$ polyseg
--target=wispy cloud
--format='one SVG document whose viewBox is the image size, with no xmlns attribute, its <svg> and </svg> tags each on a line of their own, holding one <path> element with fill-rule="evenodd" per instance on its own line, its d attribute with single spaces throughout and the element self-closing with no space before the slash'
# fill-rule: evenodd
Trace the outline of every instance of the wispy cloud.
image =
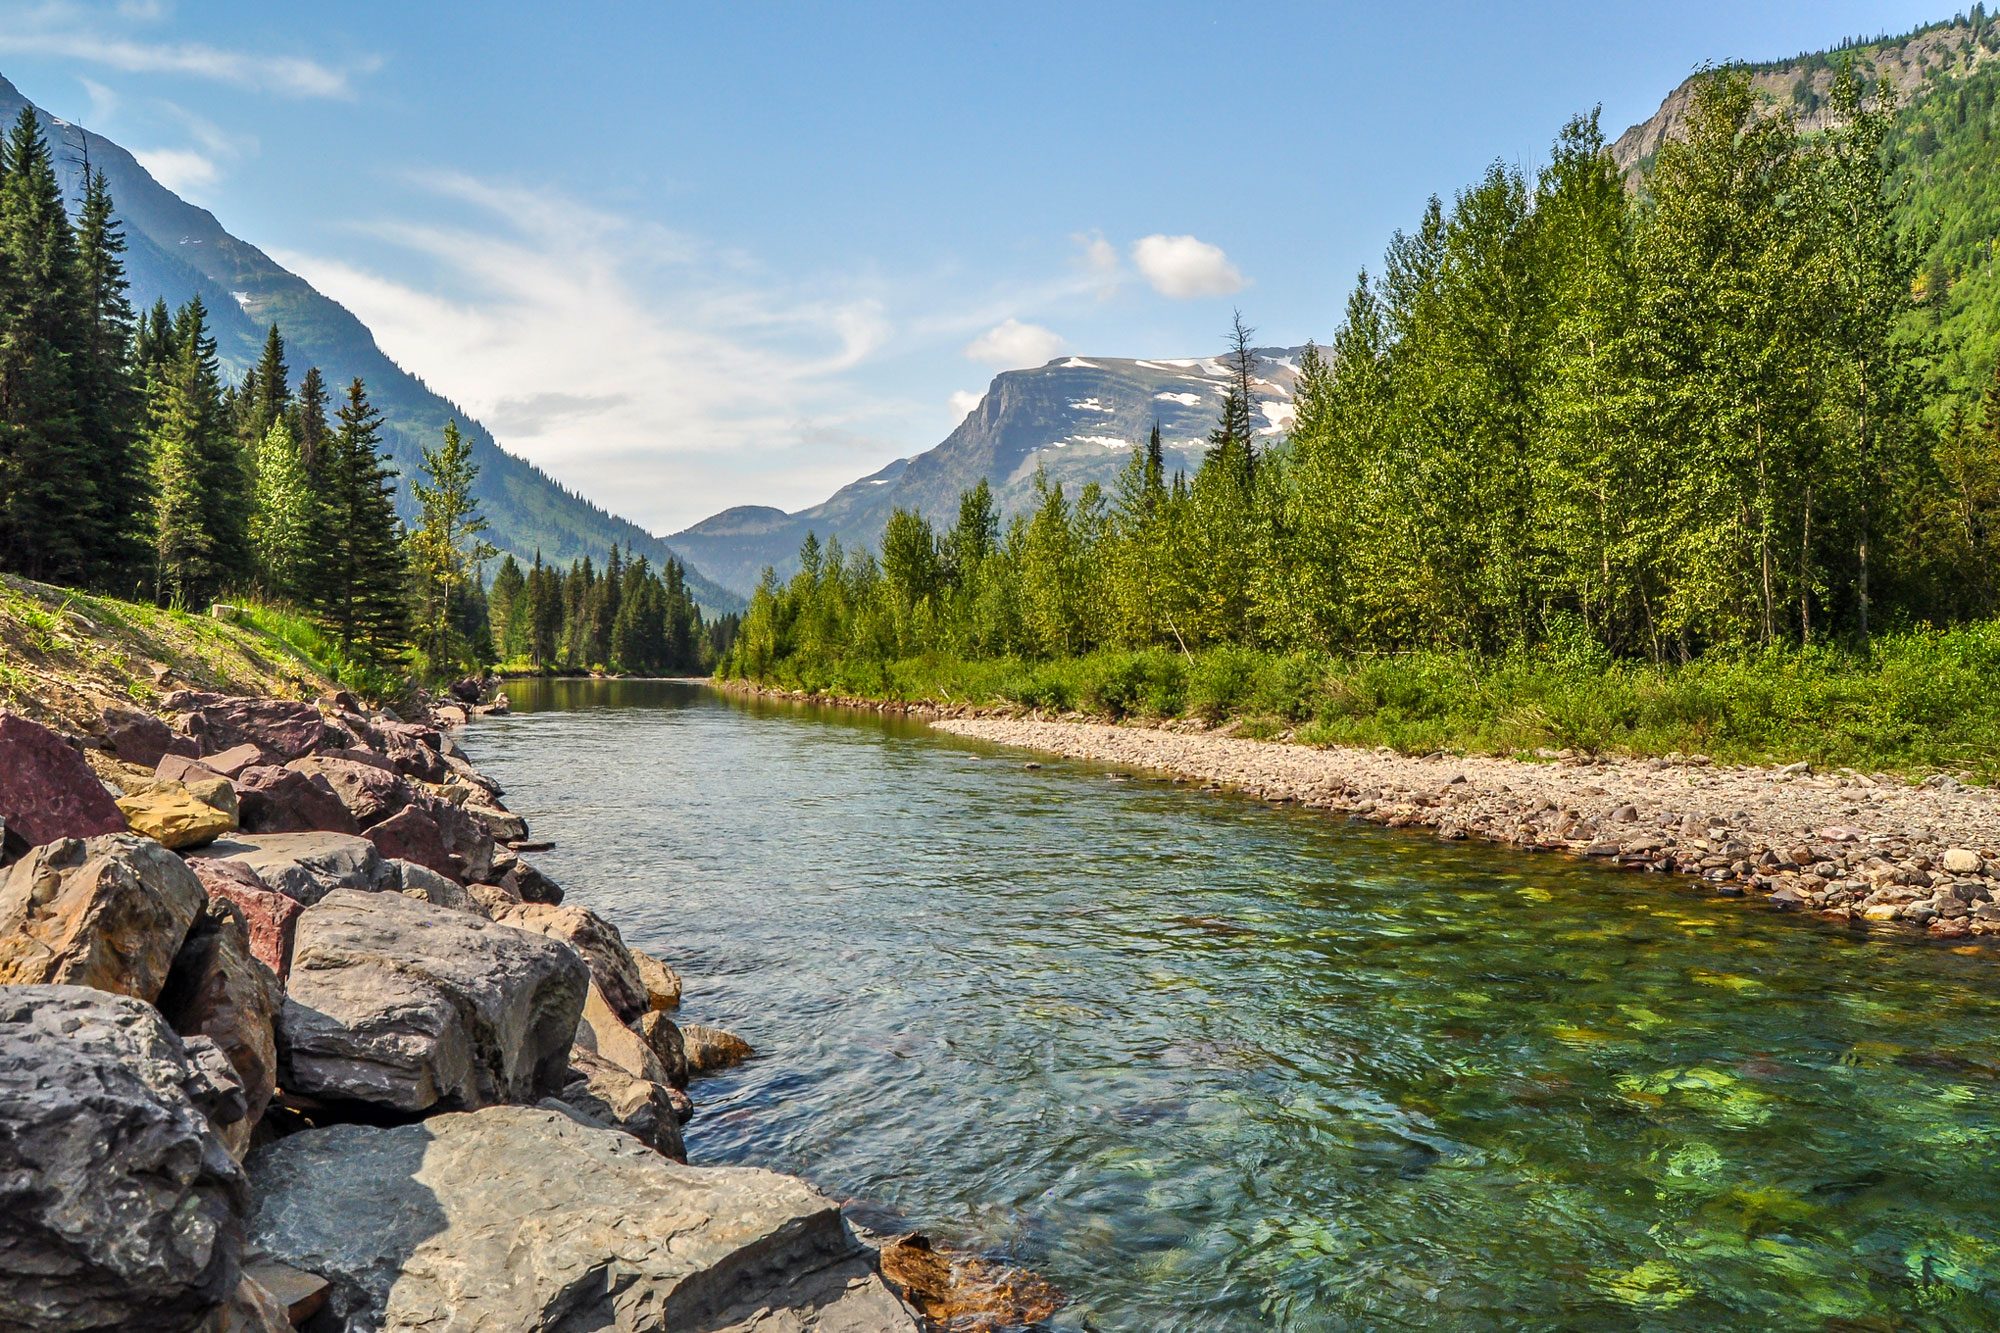
<svg viewBox="0 0 2000 1333">
<path fill-rule="evenodd" d="M 133 155 L 152 176 L 169 190 L 184 197 L 195 197 L 221 177 L 221 167 L 214 158 L 194 149 L 181 148 L 135 149 Z"/>
<path fill-rule="evenodd" d="M 450 223 L 398 220 L 360 224 L 367 233 L 420 261 L 421 285 L 325 255 L 282 253 L 273 256 L 357 313 L 386 352 L 490 426 L 503 444 L 549 468 L 592 498 L 660 532 L 679 528 L 754 490 L 769 503 L 813 503 L 879 461 L 882 443 L 908 408 L 858 391 L 846 374 L 881 352 L 893 332 L 884 299 L 866 284 L 837 279 L 798 284 L 765 272 L 751 259 L 666 228 L 602 212 L 545 190 L 447 174 L 423 184 L 458 211 Z"/>
<path fill-rule="evenodd" d="M 0 30 L 0 53 L 49 56 L 82 61 L 125 72 L 178 74 L 290 97 L 346 99 L 355 95 L 355 80 L 381 67 L 381 58 L 369 56 L 340 65 L 296 54 L 234 50 L 197 42 L 146 39 L 133 36 L 128 29 L 167 17 L 166 5 L 126 2 L 107 12 L 94 6 L 54 0 L 9 16 Z"/>
</svg>

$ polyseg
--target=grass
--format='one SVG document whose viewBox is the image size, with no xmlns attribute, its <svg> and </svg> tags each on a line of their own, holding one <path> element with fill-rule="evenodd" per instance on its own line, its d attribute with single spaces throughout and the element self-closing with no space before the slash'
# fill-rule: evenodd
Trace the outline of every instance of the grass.
<svg viewBox="0 0 2000 1333">
<path fill-rule="evenodd" d="M 1631 756 L 1701 753 L 1731 763 L 1791 763 L 1915 774 L 1944 770 L 1984 782 L 2000 777 L 2000 623 L 1881 636 L 1866 654 L 1820 648 L 1713 654 L 1691 665 L 1671 667 L 1547 653 L 1488 659 L 1445 653 L 1341 658 L 1222 647 L 1191 655 L 1165 650 L 1103 651 L 1071 659 L 967 661 L 945 656 L 791 669 L 763 683 L 835 694 L 947 704 L 1009 704 L 1116 719 L 1198 718 L 1256 736 L 1286 735 L 1308 743 L 1390 747 L 1408 754 L 1438 750 L 1519 755 L 1562 749 Z"/>
</svg>

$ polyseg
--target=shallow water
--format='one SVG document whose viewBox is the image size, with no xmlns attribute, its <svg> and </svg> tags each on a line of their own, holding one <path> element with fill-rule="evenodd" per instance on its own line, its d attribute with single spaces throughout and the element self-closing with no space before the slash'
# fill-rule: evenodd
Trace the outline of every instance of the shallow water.
<svg viewBox="0 0 2000 1333">
<path fill-rule="evenodd" d="M 683 1021 L 714 1022 L 747 1036 L 762 1058 L 697 1086 L 691 1160 L 768 1164 L 1036 1268 L 1071 1296 L 1057 1328 L 1156 1330 L 1395 1328 L 1979 1328 L 2000 1325 L 2000 974 L 1991 958 L 1774 915 L 1655 878 L 1373 828 L 1059 762 L 1028 771 L 1021 756 L 871 717 L 727 699 L 697 684 L 583 681 L 509 684 L 516 715 L 475 724 L 463 744 L 556 850 L 536 858 L 550 873 L 688 976 Z"/>
</svg>

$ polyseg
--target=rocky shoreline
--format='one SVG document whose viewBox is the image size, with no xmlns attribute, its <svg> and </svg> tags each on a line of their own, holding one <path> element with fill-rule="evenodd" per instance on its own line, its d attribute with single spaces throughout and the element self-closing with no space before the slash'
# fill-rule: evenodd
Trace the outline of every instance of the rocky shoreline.
<svg viewBox="0 0 2000 1333">
<path fill-rule="evenodd" d="M 312 703 L 177 691 L 158 716 L 110 704 L 91 734 L 69 737 L 15 714 L 0 719 L 0 1326 L 26 1329 L 311 1330 L 567 1328 L 917 1330 L 925 1325 L 882 1273 L 930 1260 L 927 1244 L 859 1237 L 836 1202 L 799 1179 L 757 1169 L 687 1167 L 681 1141 L 691 1079 L 751 1053 L 730 1033 L 676 1022 L 682 982 L 666 963 L 626 946 L 615 925 L 573 903 L 523 856 L 529 829 L 453 741 L 451 729 L 506 703 L 470 683 L 411 722 L 337 692 Z"/>
<path fill-rule="evenodd" d="M 1477 839 L 1588 858 L 1610 865 L 1695 878 L 1724 895 L 1861 923 L 1897 923 L 1915 938 L 1967 941 L 2000 935 L 2000 794 L 1940 775 L 1914 782 L 1883 774 L 1817 773 L 1803 763 L 1781 768 L 1724 767 L 1697 755 L 1638 760 L 1563 753 L 1539 761 L 1441 754 L 1413 758 L 1390 751 L 1324 748 L 1236 737 L 1189 723 L 1149 726 L 1001 714 L 993 710 L 953 709 L 916 712 L 950 735 L 1159 774 L 1265 800 L 1344 814 L 1393 828 L 1426 829 L 1447 840 Z"/>
</svg>

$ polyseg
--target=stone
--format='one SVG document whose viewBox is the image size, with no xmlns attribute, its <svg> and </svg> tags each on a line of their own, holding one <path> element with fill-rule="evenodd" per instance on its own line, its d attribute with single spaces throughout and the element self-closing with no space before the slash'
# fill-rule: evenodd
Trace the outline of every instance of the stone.
<svg viewBox="0 0 2000 1333">
<path fill-rule="evenodd" d="M 257 833 L 326 831 L 358 835 L 359 825 L 326 779 L 284 767 L 258 765 L 244 769 L 236 779 L 240 816 L 244 829 Z"/>
<path fill-rule="evenodd" d="M 198 759 L 178 754 L 167 754 L 157 761 L 152 776 L 161 781 L 179 782 L 186 785 L 198 780 L 227 780 L 227 776 Z"/>
<path fill-rule="evenodd" d="M 304 907 L 295 899 L 268 889 L 247 864 L 234 860 L 196 858 L 188 863 L 212 901 L 226 901 L 238 908 L 245 926 L 250 954 L 273 972 L 281 982 L 289 971 L 296 919 Z"/>
<path fill-rule="evenodd" d="M 413 803 L 417 792 L 410 782 L 384 765 L 365 763 L 341 756 L 315 755 L 289 762 L 287 767 L 308 777 L 322 780 L 347 810 L 359 829 L 365 829 L 387 818 Z"/>
<path fill-rule="evenodd" d="M 434 728 L 385 719 L 373 719 L 367 726 L 367 739 L 373 749 L 387 758 L 396 772 L 428 782 L 442 782 L 449 771 L 444 757 L 442 738 Z"/>
<path fill-rule="evenodd" d="M 517 858 L 513 866 L 496 882 L 524 901 L 554 905 L 563 902 L 564 891 L 558 884 L 525 860 Z"/>
<path fill-rule="evenodd" d="M 150 1002 L 158 997 L 181 943 L 208 900 L 199 881 L 182 860 L 151 839 L 128 833 L 82 841 L 66 840 L 37 847 L 0 879 L 0 985 L 55 984 L 88 986 Z"/>
<path fill-rule="evenodd" d="M 484 683 L 481 678 L 474 676 L 467 676 L 453 683 L 450 689 L 451 696 L 464 705 L 477 705 L 481 700 L 484 693 Z"/>
<path fill-rule="evenodd" d="M 244 1275 L 214 1324 L 210 1324 L 220 1333 L 289 1333 L 294 1326 L 287 1307 L 281 1300 L 252 1277 Z"/>
<path fill-rule="evenodd" d="M 1979 853 L 1973 850 L 1964 848 L 1950 848 L 1943 853 L 1940 864 L 1945 871 L 1952 874 L 1975 874 L 1979 872 L 1983 863 Z"/>
<path fill-rule="evenodd" d="M 651 1043 L 622 1020 L 607 1002 L 600 988 L 593 982 L 588 989 L 574 1034 L 574 1046 L 599 1056 L 633 1076 L 652 1082 L 673 1085 L 674 1073 L 656 1053 Z M 685 1087 L 684 1071 L 679 1084 Z"/>
<path fill-rule="evenodd" d="M 80 752 L 55 732 L 18 714 L 0 712 L 0 828 L 9 842 L 28 847 L 68 838 L 86 838 L 125 832 L 127 825 L 113 798 Z"/>
<path fill-rule="evenodd" d="M 202 700 L 183 712 L 179 720 L 181 729 L 195 740 L 203 755 L 219 755 L 247 743 L 285 762 L 324 749 L 356 745 L 358 739 L 343 725 L 327 720 L 313 704 L 265 698 L 218 698 Z"/>
<path fill-rule="evenodd" d="M 240 1161 L 249 1148 L 251 1133 L 270 1101 L 276 1087 L 277 1059 L 274 1025 L 285 995 L 276 971 L 253 955 L 244 912 L 227 898 L 211 898 L 179 951 L 156 1005 L 175 1031 L 183 1037 L 205 1036 L 215 1043 L 243 1085 L 246 1102 L 244 1118 L 220 1130 L 231 1156 Z"/>
<path fill-rule="evenodd" d="M 630 953 L 648 997 L 649 1008 L 656 1010 L 674 1009 L 680 1005 L 683 991 L 682 980 L 677 972 L 645 952 L 633 948 Z"/>
<path fill-rule="evenodd" d="M 686 1161 L 681 1129 L 683 1122 L 668 1087 L 635 1076 L 586 1049 L 576 1048 L 571 1053 L 568 1077 L 560 1094 L 561 1100 L 595 1120 L 623 1132 L 675 1161 Z"/>
<path fill-rule="evenodd" d="M 504 913 L 510 905 L 521 901 L 517 896 L 497 885 L 476 883 L 466 886 L 467 896 L 479 907 L 483 914 L 493 919 Z"/>
<path fill-rule="evenodd" d="M 367 829 L 365 836 L 376 845 L 384 857 L 412 862 L 457 880 L 465 874 L 462 865 L 455 861 L 445 844 L 443 833 L 436 820 L 423 810 L 407 808 Z"/>
<path fill-rule="evenodd" d="M 335 832 L 240 833 L 196 851 L 193 858 L 210 858 L 242 861 L 266 887 L 310 906 L 335 889 L 371 891 L 394 886 L 393 873 L 373 843 L 362 837 Z"/>
<path fill-rule="evenodd" d="M 108 705 L 101 710 L 102 736 L 107 748 L 123 762 L 149 768 L 154 767 L 167 754 L 193 756 L 198 751 L 192 739 L 176 732 L 163 721 L 147 713 L 117 705 Z"/>
<path fill-rule="evenodd" d="M 246 1250 L 243 1263 L 245 1278 L 254 1282 L 273 1298 L 288 1320 L 288 1326 L 301 1326 L 325 1305 L 331 1286 L 324 1278 L 270 1258 L 252 1248 Z"/>
<path fill-rule="evenodd" d="M 493 839 L 504 842 L 524 841 L 528 835 L 528 827 L 526 819 L 493 805 L 481 802 L 472 802 L 463 807 L 467 815 L 482 825 Z"/>
<path fill-rule="evenodd" d="M 680 1031 L 690 1076 L 714 1072 L 738 1065 L 755 1054 L 753 1048 L 740 1037 L 719 1028 L 691 1024 L 680 1027 Z"/>
<path fill-rule="evenodd" d="M 631 953 L 627 950 L 616 926 L 587 908 L 523 902 L 506 906 L 494 919 L 502 923 L 564 941 L 576 949 L 588 964 L 592 978 L 619 1019 L 628 1023 L 651 1008 L 648 990 Z"/>
<path fill-rule="evenodd" d="M 396 873 L 399 889 L 405 895 L 437 906 L 491 918 L 491 914 L 482 901 L 475 897 L 467 887 L 414 862 L 392 860 L 388 863 Z"/>
<path fill-rule="evenodd" d="M 0 1228 L 0 1321 L 12 1330 L 188 1329 L 224 1303 L 239 1283 L 240 1216 L 247 1202 L 244 1178 L 209 1123 L 210 1080 L 189 1058 L 186 1047 L 149 1004 L 81 986 L 0 987 Z"/>
<path fill-rule="evenodd" d="M 686 1088 L 689 1075 L 688 1060 L 682 1035 L 676 1024 L 664 1012 L 654 1011 L 643 1015 L 630 1026 L 658 1060 L 670 1086 L 679 1089 Z"/>
<path fill-rule="evenodd" d="M 249 768 L 274 766 L 283 762 L 280 758 L 254 745 L 246 744 L 203 757 L 199 765 L 225 777 L 235 778 Z M 161 772 L 162 777 L 172 777 L 168 761 L 162 761 Z"/>
<path fill-rule="evenodd" d="M 1009 1329 L 1039 1327 L 1051 1319 L 1064 1302 L 1061 1293 L 1038 1275 L 937 1244 L 919 1232 L 881 1239 L 878 1248 L 881 1271 L 891 1286 L 935 1328 Z"/>
<path fill-rule="evenodd" d="M 179 783 L 155 781 L 127 791 L 115 801 L 132 829 L 159 842 L 169 849 L 180 850 L 204 845 L 235 829 L 236 821 L 230 813 L 196 797 L 190 789 Z"/>
<path fill-rule="evenodd" d="M 326 1277 L 333 1287 L 321 1320 L 339 1330 L 709 1330 L 748 1327 L 840 1333 L 918 1333 L 915 1318 L 888 1290 L 832 1200 L 797 1179 L 750 1167 L 692 1168 L 669 1160 L 625 1134 L 590 1126 L 551 1108 L 505 1107 L 440 1116 L 390 1129 L 340 1125 L 298 1133 L 258 1149 L 249 1161 L 256 1197 L 250 1238 L 273 1258 Z"/>
<path fill-rule="evenodd" d="M 423 799 L 423 808 L 439 826 L 446 850 L 458 868 L 458 876 L 465 882 L 490 881 L 496 846 L 493 836 L 477 818 L 448 800 L 428 796 Z"/>
<path fill-rule="evenodd" d="M 362 1102 L 403 1112 L 477 1107 L 556 1093 L 566 1077 L 567 1059 L 589 982 L 583 960 L 565 944 L 401 896 L 337 890 L 300 915 L 279 1036 L 282 1087 L 323 1100 Z"/>
</svg>

